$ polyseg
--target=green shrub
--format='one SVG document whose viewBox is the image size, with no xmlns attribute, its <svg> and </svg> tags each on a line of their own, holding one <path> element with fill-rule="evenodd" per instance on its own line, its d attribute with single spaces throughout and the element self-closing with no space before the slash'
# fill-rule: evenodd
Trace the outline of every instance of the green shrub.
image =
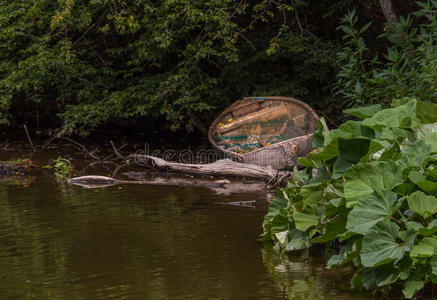
<svg viewBox="0 0 437 300">
<path fill-rule="evenodd" d="M 209 123 L 218 112 L 240 97 L 259 95 L 287 95 L 305 98 L 309 102 L 327 95 L 334 76 L 334 47 L 323 39 L 305 32 L 300 34 L 294 16 L 296 7 L 301 15 L 305 14 L 307 3 L 302 1 L 293 2 L 293 7 L 285 3 L 270 1 L 196 1 L 96 0 L 88 1 L 58 0 L 0 1 L 0 124 L 20 125 L 25 122 L 30 123 L 29 128 L 62 128 L 65 133 L 87 133 L 96 128 L 122 120 L 159 120 L 157 128 L 184 129 L 190 131 L 197 123 Z M 322 88 L 315 92 L 314 85 Z M 319 9 L 318 14 L 326 13 Z"/>
<path fill-rule="evenodd" d="M 277 197 L 271 203 L 263 224 L 265 240 L 273 241 L 277 250 L 288 251 L 308 248 L 315 244 L 341 244 L 341 250 L 329 259 L 327 264 L 329 268 L 353 263 L 357 271 L 352 281 L 353 286 L 371 289 L 389 289 L 393 286 L 402 285 L 405 297 L 410 298 L 427 284 L 437 283 L 437 176 L 437 105 L 408 98 L 393 101 L 391 108 L 383 109 L 378 105 L 346 110 L 347 113 L 363 120 L 358 121 L 350 120 L 330 132 L 322 118 L 319 122 L 319 128 L 315 135 L 314 142 L 315 149 L 305 158 L 299 158 L 299 164 L 305 167 L 300 173 L 296 168 L 293 179 L 285 188 L 280 190 Z"/>
<path fill-rule="evenodd" d="M 60 155 L 58 158 L 54 160 L 49 165 L 42 167 L 44 168 L 53 169 L 56 179 L 60 180 L 64 180 L 68 177 L 72 176 L 74 171 L 74 167 L 73 166 L 69 160 L 61 157 Z"/>
<path fill-rule="evenodd" d="M 417 2 L 420 8 L 406 17 L 400 16 L 398 23 L 394 23 L 387 27 L 377 43 L 370 38 L 363 37 L 374 24 L 370 22 L 358 29 L 358 18 L 355 11 L 349 13 L 342 19 L 342 24 L 339 28 L 344 32 L 344 46 L 338 54 L 338 63 L 341 67 L 337 77 L 337 83 L 334 89 L 336 94 L 345 106 L 380 104 L 389 107 L 391 99 L 409 96 L 425 101 L 437 102 L 437 47 L 436 43 L 437 21 L 437 2 L 432 0 L 427 2 Z M 385 49 L 380 48 L 381 43 L 391 45 Z M 367 45 L 373 43 L 373 48 Z"/>
</svg>

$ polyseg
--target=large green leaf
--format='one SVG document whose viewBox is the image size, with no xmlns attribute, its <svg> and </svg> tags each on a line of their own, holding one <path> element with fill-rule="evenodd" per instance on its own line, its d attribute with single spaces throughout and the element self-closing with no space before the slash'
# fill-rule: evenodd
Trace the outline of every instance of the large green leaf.
<svg viewBox="0 0 437 300">
<path fill-rule="evenodd" d="M 410 251 L 410 256 L 415 258 L 420 257 L 430 257 L 436 254 L 437 248 L 437 238 L 429 237 L 425 238 L 419 242 L 419 244 L 413 246 L 411 252 Z"/>
<path fill-rule="evenodd" d="M 423 138 L 429 133 L 437 132 L 437 123 L 432 123 L 428 124 L 422 124 L 415 133 L 415 137 L 418 139 L 422 139 Z"/>
<path fill-rule="evenodd" d="M 344 157 L 352 156 L 351 157 L 354 162 L 357 155 L 354 151 L 362 152 L 362 149 L 358 149 L 355 145 L 348 145 L 351 143 L 357 143 L 356 141 L 350 142 L 344 141 L 345 138 L 346 140 L 353 139 L 371 139 L 375 137 L 375 133 L 373 129 L 362 125 L 362 122 L 354 121 L 347 121 L 334 130 L 330 131 L 325 137 L 323 146 L 314 150 L 308 155 L 309 159 L 317 161 L 324 160 L 329 160 L 340 155 L 340 146 Z M 344 145 L 340 145 L 339 139 L 343 140 Z M 370 142 L 358 141 L 359 144 L 366 143 Z M 365 153 L 360 156 L 361 158 Z"/>
<path fill-rule="evenodd" d="M 285 245 L 288 241 L 287 237 L 288 237 L 289 230 L 284 230 L 286 231 L 277 232 L 274 234 L 278 241 L 281 245 Z"/>
<path fill-rule="evenodd" d="M 416 107 L 416 114 L 419 119 L 424 123 L 432 123 L 437 122 L 437 105 L 433 103 L 418 101 Z"/>
<path fill-rule="evenodd" d="M 346 219 L 342 218 L 337 218 L 327 224 L 325 228 L 324 234 L 318 237 L 312 239 L 313 244 L 314 243 L 322 243 L 333 240 L 336 238 L 341 234 L 345 232 Z"/>
<path fill-rule="evenodd" d="M 363 126 L 362 121 L 353 121 L 349 120 L 339 126 L 337 129 L 330 131 L 325 140 L 325 146 L 335 141 L 336 139 L 341 138 L 345 139 L 362 138 L 372 139 L 375 138 L 375 131 L 371 128 L 367 126 Z"/>
<path fill-rule="evenodd" d="M 437 198 L 433 196 L 427 195 L 420 191 L 417 191 L 413 193 L 408 197 L 408 205 L 410 209 L 421 216 L 425 218 L 427 218 L 431 216 L 437 212 Z"/>
<path fill-rule="evenodd" d="M 307 206 L 312 207 L 322 200 L 323 200 L 323 193 L 324 195 L 323 189 L 320 184 L 312 184 L 310 185 L 306 185 L 301 188 L 300 195 L 301 195 L 303 199 L 303 203 Z"/>
<path fill-rule="evenodd" d="M 399 237 L 398 233 L 399 229 L 399 226 L 392 222 L 385 220 L 381 221 L 372 228 L 369 233 L 364 236 L 362 244 L 362 249 L 360 253 L 361 261 L 362 265 L 366 267 L 372 267 L 384 264 L 393 261 L 397 261 L 403 258 L 404 254 L 411 249 L 414 242 L 415 234 L 411 232 L 404 241 L 400 242 L 397 241 Z"/>
<path fill-rule="evenodd" d="M 388 264 L 377 267 L 369 268 L 364 268 L 362 272 L 362 281 L 364 288 L 368 289 L 374 286 L 378 286 L 379 287 L 391 284 L 395 282 L 399 277 L 399 270 L 394 267 L 393 264 Z"/>
<path fill-rule="evenodd" d="M 424 162 L 429 155 L 431 151 L 431 146 L 425 143 L 425 139 L 421 139 L 406 145 L 402 150 L 402 156 L 399 162 L 403 169 L 410 167 L 421 167 Z"/>
<path fill-rule="evenodd" d="M 383 190 L 381 191 L 376 191 L 373 193 L 362 198 L 349 214 L 346 228 L 350 231 L 363 234 L 368 232 L 372 227 L 380 221 L 392 215 L 393 206 L 397 199 L 397 194 L 391 191 Z"/>
<path fill-rule="evenodd" d="M 419 230 L 420 233 L 425 236 L 429 236 L 432 235 L 437 232 L 437 219 L 434 219 L 429 223 L 427 227 L 420 227 Z"/>
<path fill-rule="evenodd" d="M 402 290 L 403 293 L 406 298 L 412 298 L 416 292 L 423 288 L 424 286 L 424 282 L 421 274 L 419 273 L 413 273 L 406 281 L 404 284 L 404 288 Z"/>
<path fill-rule="evenodd" d="M 427 133 L 424 138 L 426 144 L 430 146 L 431 148 L 431 153 L 437 153 L 437 132 L 429 132 L 431 133 Z"/>
<path fill-rule="evenodd" d="M 403 105 L 394 108 L 386 109 L 378 112 L 370 118 L 363 120 L 363 124 L 370 127 L 375 128 L 385 127 L 392 128 L 403 128 L 407 126 L 411 126 L 411 121 L 414 121 L 416 117 L 415 116 L 416 100 L 412 99 L 407 103 Z"/>
<path fill-rule="evenodd" d="M 286 213 L 284 210 L 280 210 L 282 211 L 275 216 L 274 216 L 271 222 L 271 226 L 270 229 L 272 233 L 273 234 L 279 232 L 281 232 L 289 229 L 289 221 Z"/>
<path fill-rule="evenodd" d="M 398 144 L 396 143 L 394 144 L 393 144 L 389 147 L 384 149 L 381 154 L 378 160 L 382 161 L 386 161 L 395 160 L 399 159 L 402 155 L 400 152 L 400 148 Z"/>
<path fill-rule="evenodd" d="M 318 129 L 315 131 L 313 141 L 313 147 L 316 148 L 323 146 L 326 138 L 329 132 L 329 130 L 324 117 L 321 117 L 318 121 L 317 126 L 318 124 Z"/>
<path fill-rule="evenodd" d="M 343 176 L 346 171 L 354 164 L 344 159 L 343 157 L 339 156 L 336 160 L 333 166 L 333 173 L 332 175 L 333 179 L 337 179 Z"/>
<path fill-rule="evenodd" d="M 317 148 L 312 151 L 308 154 L 308 158 L 315 161 L 324 161 L 337 157 L 339 154 L 338 145 L 338 141 L 336 138 L 335 140 L 328 144 L 328 145 Z"/>
<path fill-rule="evenodd" d="M 341 189 L 342 187 L 338 185 L 333 184 L 329 184 L 325 189 L 325 192 L 327 199 L 338 198 L 344 198 L 344 194 Z"/>
<path fill-rule="evenodd" d="M 354 206 L 361 199 L 377 190 L 391 190 L 396 186 L 402 182 L 402 168 L 394 162 L 390 161 L 376 161 L 378 162 L 364 163 L 359 163 L 350 168 L 345 174 L 345 183 L 344 192 L 348 207 Z"/>
<path fill-rule="evenodd" d="M 434 255 L 431 259 L 432 274 L 436 276 L 437 276 L 437 255 Z"/>
<path fill-rule="evenodd" d="M 264 219 L 263 226 L 272 220 L 274 216 L 275 216 L 280 213 L 280 209 L 287 207 L 288 203 L 288 201 L 284 196 L 283 192 L 282 191 L 278 191 L 276 196 L 269 205 L 268 212 Z"/>
<path fill-rule="evenodd" d="M 286 251 L 290 251 L 304 249 L 309 248 L 311 245 L 310 239 L 307 233 L 301 231 L 297 229 L 293 229 L 289 231 L 288 237 L 288 241 L 289 241 L 285 248 Z"/>
<path fill-rule="evenodd" d="M 338 140 L 338 144 L 340 155 L 343 159 L 350 162 L 355 163 L 359 162 L 362 157 L 368 154 L 370 145 L 370 140 L 362 138 L 353 138 L 349 139 L 339 138 Z"/>
<path fill-rule="evenodd" d="M 425 124 L 423 124 L 416 130 L 414 131 L 414 135 L 416 139 L 420 139 L 425 137 L 427 134 L 432 133 L 437 133 L 437 122 L 433 123 Z"/>
<path fill-rule="evenodd" d="M 409 182 L 407 183 L 403 183 L 397 186 L 393 189 L 393 191 L 402 196 L 405 196 L 410 194 L 416 190 L 416 188 L 415 184 Z"/>
<path fill-rule="evenodd" d="M 409 179 L 421 189 L 426 192 L 430 194 L 436 194 L 437 192 L 437 182 L 435 182 L 428 180 L 427 179 L 423 174 L 417 171 L 411 171 L 408 176 Z"/>
<path fill-rule="evenodd" d="M 303 213 L 296 211 L 293 213 L 293 217 L 295 224 L 295 225 L 298 230 L 305 231 L 312 226 L 317 225 L 319 222 L 319 218 L 320 217 L 315 214 L 311 214 Z"/>
<path fill-rule="evenodd" d="M 436 181 L 437 181 L 437 164 L 432 164 L 429 166 L 428 167 L 426 171 L 427 177 L 429 177 L 431 180 Z"/>
<path fill-rule="evenodd" d="M 380 104 L 377 104 L 373 105 L 364 107 L 352 108 L 344 110 L 344 113 L 363 119 L 371 117 L 378 112 L 382 110 L 382 108 Z"/>
<path fill-rule="evenodd" d="M 347 243 L 340 249 L 339 254 L 334 255 L 328 260 L 327 264 L 327 268 L 330 268 L 335 266 L 339 266 L 351 261 L 359 255 L 359 248 L 360 250 L 359 240 L 356 240 L 352 238 L 347 241 Z"/>
</svg>

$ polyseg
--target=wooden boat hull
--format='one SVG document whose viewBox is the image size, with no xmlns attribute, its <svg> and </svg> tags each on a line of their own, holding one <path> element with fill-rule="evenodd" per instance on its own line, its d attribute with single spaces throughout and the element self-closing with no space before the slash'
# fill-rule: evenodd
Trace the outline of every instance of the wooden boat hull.
<svg viewBox="0 0 437 300">
<path fill-rule="evenodd" d="M 226 109 L 211 125 L 208 134 L 209 139 L 214 148 L 229 158 L 242 162 L 264 166 L 270 166 L 275 169 L 288 169 L 296 165 L 298 157 L 307 155 L 312 149 L 313 134 L 317 127 L 318 116 L 311 107 L 303 102 L 293 98 L 281 97 L 255 97 L 239 100 Z"/>
</svg>

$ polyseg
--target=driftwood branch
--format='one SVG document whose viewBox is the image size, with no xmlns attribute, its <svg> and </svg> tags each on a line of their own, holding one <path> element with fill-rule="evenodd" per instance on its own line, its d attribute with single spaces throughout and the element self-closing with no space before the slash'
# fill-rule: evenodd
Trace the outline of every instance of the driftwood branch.
<svg viewBox="0 0 437 300">
<path fill-rule="evenodd" d="M 113 149 L 114 153 L 119 159 L 126 160 L 126 157 L 125 157 L 119 153 L 120 150 L 124 148 L 124 147 L 128 145 L 129 144 L 124 144 L 119 148 L 117 149 L 114 144 L 112 140 L 111 139 L 110 143 Z M 105 160 L 113 156 L 111 155 L 105 158 Z"/>
<path fill-rule="evenodd" d="M 70 178 L 68 181 L 72 184 L 78 185 L 87 188 L 99 188 L 112 186 L 120 184 L 131 184 L 152 185 L 175 186 L 182 187 L 186 186 L 193 187 L 203 187 L 211 189 L 220 194 L 264 192 L 268 189 L 271 189 L 281 185 L 285 185 L 292 173 L 274 170 L 270 167 L 264 167 L 256 165 L 239 163 L 228 159 L 219 160 L 210 164 L 188 164 L 169 162 L 156 157 L 145 155 L 129 155 L 128 158 L 133 160 L 138 164 L 162 171 L 200 176 L 217 177 L 226 177 L 250 179 L 250 182 L 238 181 L 231 181 L 226 179 L 212 180 L 200 178 L 160 177 L 156 177 L 149 179 L 142 176 L 146 173 L 125 173 L 125 175 L 136 180 L 122 180 L 109 177 L 93 175 Z"/>
<path fill-rule="evenodd" d="M 69 183 L 89 189 L 98 188 L 103 188 L 121 184 L 129 184 L 150 185 L 165 186 L 188 187 L 202 187 L 210 189 L 219 194 L 223 194 L 225 195 L 237 193 L 253 193 L 266 192 L 264 183 L 258 182 L 232 182 L 228 180 L 214 180 L 179 178 L 165 178 L 159 177 L 150 179 L 146 179 L 136 174 L 133 178 L 141 178 L 138 180 L 121 180 L 104 176 L 93 175 L 77 177 L 68 179 Z"/>
<path fill-rule="evenodd" d="M 188 164 L 169 162 L 159 158 L 147 155 L 138 155 L 135 154 L 127 156 L 139 165 L 150 166 L 156 169 L 163 171 L 203 176 L 226 177 L 234 177 L 247 178 L 265 181 L 275 186 L 279 185 L 287 176 L 290 172 L 286 172 L 274 170 L 270 166 L 266 167 L 250 164 L 239 163 L 228 159 L 224 159 L 208 164 Z"/>
<path fill-rule="evenodd" d="M 154 178 L 150 180 L 121 180 L 109 177 L 96 175 L 90 175 L 86 176 L 82 176 L 68 179 L 68 182 L 88 188 L 92 188 L 112 186 L 114 185 L 121 184 L 160 185 L 188 186 L 222 187 L 225 183 L 226 184 L 230 182 L 227 180 L 215 180 L 217 181 L 201 180 L 195 179 L 191 180 L 180 178 L 164 179 L 166 178 Z"/>
</svg>

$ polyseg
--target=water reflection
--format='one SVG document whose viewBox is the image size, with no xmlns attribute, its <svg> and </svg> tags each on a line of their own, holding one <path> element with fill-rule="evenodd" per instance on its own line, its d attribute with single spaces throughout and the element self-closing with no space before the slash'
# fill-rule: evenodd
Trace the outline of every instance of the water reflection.
<svg viewBox="0 0 437 300">
<path fill-rule="evenodd" d="M 332 299 L 340 297 L 363 299 L 356 295 L 342 292 L 338 285 L 331 286 L 332 279 L 341 280 L 324 270 L 321 263 L 313 260 L 284 261 L 271 251 L 262 249 L 262 245 L 256 239 L 261 230 L 261 223 L 266 208 L 265 195 L 254 194 L 218 195 L 206 189 L 142 186 L 117 186 L 104 189 L 89 190 L 54 181 L 47 176 L 40 176 L 26 186 L 0 183 L 0 294 L 2 299 L 249 299 Z M 251 207 L 222 204 L 235 203 L 242 200 L 251 202 Z"/>
<path fill-rule="evenodd" d="M 262 251 L 263 255 L 263 261 L 276 286 L 282 293 L 284 299 L 314 299 L 318 300 L 339 299 L 367 299 L 370 297 L 355 292 L 354 294 L 349 287 L 349 281 L 354 272 L 350 269 L 345 269 L 327 270 L 325 266 L 324 256 L 319 249 L 311 252 L 305 251 L 299 252 L 293 256 L 281 255 L 270 247 L 267 244 Z"/>
</svg>

